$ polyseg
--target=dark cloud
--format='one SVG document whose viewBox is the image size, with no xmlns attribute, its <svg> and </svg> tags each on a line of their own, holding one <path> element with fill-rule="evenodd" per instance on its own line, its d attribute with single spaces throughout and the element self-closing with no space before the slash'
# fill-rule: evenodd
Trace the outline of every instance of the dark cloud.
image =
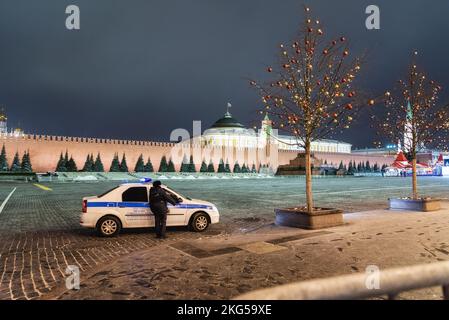
<svg viewBox="0 0 449 320">
<path fill-rule="evenodd" d="M 20 124 L 26 131 L 53 134 L 167 140 L 172 129 L 178 127 L 191 128 L 191 120 L 203 120 L 204 127 L 209 125 L 224 112 L 227 101 L 233 102 L 233 113 L 240 121 L 249 124 L 257 119 L 258 98 L 243 79 L 248 76 L 258 78 L 263 76 L 265 66 L 274 61 L 278 43 L 292 38 L 302 17 L 302 2 L 295 0 L 151 0 L 81 0 L 77 1 L 47 0 L 3 0 L 0 4 L 0 104 L 6 106 L 11 124 Z M 449 46 L 445 40 L 449 27 L 446 17 L 449 7 L 448 1 L 374 1 L 381 7 L 381 31 L 367 31 L 364 26 L 365 8 L 373 1 L 309 1 L 313 11 L 325 25 L 327 34 L 338 36 L 345 33 L 356 53 L 368 49 L 369 59 L 365 67 L 363 82 L 367 91 L 377 92 L 392 85 L 405 69 L 409 53 L 416 48 L 420 53 L 420 61 L 432 76 L 449 92 L 449 82 L 447 78 Z M 357 145 L 371 145 L 374 133 L 367 129 L 367 117 L 363 117 L 359 126 L 339 137 Z M 81 31 L 69 31 L 65 29 L 65 6 L 76 3 L 81 8 Z"/>
</svg>

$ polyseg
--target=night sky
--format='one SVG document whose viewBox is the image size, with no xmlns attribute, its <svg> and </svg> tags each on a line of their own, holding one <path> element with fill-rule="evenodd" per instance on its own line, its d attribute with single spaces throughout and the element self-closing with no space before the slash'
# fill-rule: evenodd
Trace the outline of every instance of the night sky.
<svg viewBox="0 0 449 320">
<path fill-rule="evenodd" d="M 279 43 L 292 40 L 303 17 L 302 1 L 290 0 L 81 0 L 0 0 L 0 104 L 6 108 L 10 126 L 21 126 L 26 132 L 63 135 L 168 141 L 171 130 L 179 127 L 191 130 L 193 120 L 202 120 L 204 130 L 225 113 L 228 100 L 233 104 L 231 111 L 236 118 L 248 125 L 260 120 L 256 110 L 260 107 L 258 94 L 248 84 L 245 78 L 252 77 L 258 79 L 265 75 L 266 66 L 275 63 Z M 405 72 L 410 54 L 415 49 L 419 51 L 419 62 L 430 75 L 443 86 L 442 102 L 449 100 L 449 21 L 449 2 L 445 0 L 421 1 L 405 0 L 365 1 L 357 0 L 323 1 L 307 1 L 315 16 L 322 21 L 326 35 L 330 37 L 344 35 L 349 39 L 354 55 L 368 49 L 369 55 L 362 74 L 364 91 L 378 93 L 392 86 Z M 335 137 L 360 146 L 371 146 L 376 133 L 368 128 L 368 115 L 359 119 L 359 124 L 342 135 Z M 70 4 L 77 4 L 81 11 L 81 31 L 70 31 L 65 28 L 65 7 Z M 370 4 L 377 4 L 381 11 L 381 29 L 369 31 L 365 28 L 365 7 Z"/>
</svg>

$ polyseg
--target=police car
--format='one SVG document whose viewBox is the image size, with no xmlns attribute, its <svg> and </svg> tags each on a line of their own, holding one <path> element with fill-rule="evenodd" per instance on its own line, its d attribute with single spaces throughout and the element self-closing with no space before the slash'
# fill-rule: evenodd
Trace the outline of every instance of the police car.
<svg viewBox="0 0 449 320">
<path fill-rule="evenodd" d="M 137 183 L 124 183 L 112 189 L 101 195 L 83 198 L 82 207 L 82 213 L 80 219 L 81 226 L 88 228 L 96 228 L 99 234 L 105 237 L 111 237 L 116 235 L 124 228 L 137 228 L 154 227 L 155 223 L 154 215 L 151 211 L 149 203 L 149 189 L 151 188 L 150 179 L 143 182 Z M 207 229 L 209 225 L 219 222 L 219 213 L 216 206 L 212 203 L 183 196 L 162 184 L 162 188 L 177 201 L 177 205 L 173 206 L 168 204 L 169 212 L 167 215 L 167 226 L 189 226 L 192 231 L 201 232 Z"/>
</svg>

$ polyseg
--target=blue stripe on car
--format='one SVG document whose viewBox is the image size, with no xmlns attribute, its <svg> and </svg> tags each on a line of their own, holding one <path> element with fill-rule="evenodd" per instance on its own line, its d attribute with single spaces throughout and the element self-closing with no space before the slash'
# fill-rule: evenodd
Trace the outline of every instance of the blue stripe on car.
<svg viewBox="0 0 449 320">
<path fill-rule="evenodd" d="M 141 202 L 87 202 L 87 207 L 110 207 L 133 208 L 150 208 L 150 207 L 149 203 Z M 212 209 L 212 206 L 200 204 L 178 204 L 175 206 L 168 205 L 169 208 L 172 207 L 180 208 L 185 209 Z"/>
</svg>

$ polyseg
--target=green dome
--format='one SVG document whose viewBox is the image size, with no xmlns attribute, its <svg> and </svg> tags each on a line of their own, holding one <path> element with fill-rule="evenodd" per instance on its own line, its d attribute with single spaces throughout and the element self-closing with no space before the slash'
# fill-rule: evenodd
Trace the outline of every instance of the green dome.
<svg viewBox="0 0 449 320">
<path fill-rule="evenodd" d="M 211 128 L 243 128 L 245 127 L 234 118 L 232 116 L 229 112 L 226 112 L 223 118 L 222 118 L 218 120 L 213 124 Z"/>
</svg>

